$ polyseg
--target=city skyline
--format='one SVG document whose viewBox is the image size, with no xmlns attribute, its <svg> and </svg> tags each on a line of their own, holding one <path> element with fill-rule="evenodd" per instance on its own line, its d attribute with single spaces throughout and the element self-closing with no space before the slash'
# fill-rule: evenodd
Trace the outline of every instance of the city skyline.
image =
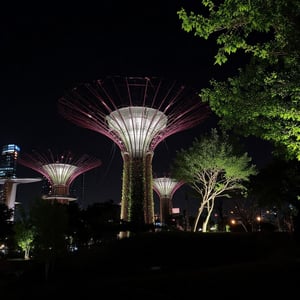
<svg viewBox="0 0 300 300">
<path fill-rule="evenodd" d="M 238 57 L 222 68 L 213 64 L 216 46 L 212 41 L 204 41 L 183 31 L 176 12 L 182 7 L 190 5 L 185 1 L 167 1 L 163 3 L 144 2 L 140 4 L 129 5 L 117 0 L 116 2 L 99 4 L 96 9 L 84 7 L 79 8 L 73 7 L 67 11 L 33 13 L 28 6 L 26 10 L 17 9 L 4 17 L 1 32 L 2 39 L 1 82 L 0 94 L 3 114 L 0 123 L 2 129 L 0 139 L 2 145 L 13 143 L 19 145 L 22 153 L 34 150 L 61 149 L 79 153 L 83 152 L 96 157 L 103 162 L 102 167 L 87 172 L 82 179 L 85 192 L 83 201 L 85 206 L 95 202 L 104 202 L 111 199 L 117 204 L 121 197 L 121 180 L 122 158 L 116 146 L 106 137 L 69 123 L 58 114 L 57 105 L 58 100 L 68 90 L 83 82 L 90 82 L 109 75 L 152 76 L 174 79 L 194 87 L 199 90 L 207 86 L 211 78 L 221 79 L 233 74 L 231 70 L 241 62 Z M 157 147 L 153 160 L 153 172 L 162 175 L 169 172 L 170 163 L 176 151 L 191 144 L 194 137 L 206 131 L 216 124 L 216 119 L 212 118 L 196 127 L 169 137 Z M 265 143 L 255 140 L 249 144 L 249 152 L 255 163 L 263 164 L 270 151 Z M 20 185 L 17 197 L 20 202 L 28 202 L 39 191 L 39 184 Z M 18 166 L 17 173 L 18 177 L 38 177 L 37 173 L 29 169 Z M 183 187 L 176 194 L 175 198 L 182 199 Z"/>
</svg>

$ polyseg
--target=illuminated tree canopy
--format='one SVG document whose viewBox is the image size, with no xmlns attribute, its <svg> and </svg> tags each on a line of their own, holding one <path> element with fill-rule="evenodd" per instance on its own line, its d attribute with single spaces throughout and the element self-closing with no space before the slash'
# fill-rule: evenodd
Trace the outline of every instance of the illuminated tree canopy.
<svg viewBox="0 0 300 300">
<path fill-rule="evenodd" d="M 194 140 L 192 146 L 187 149 L 181 149 L 177 154 L 172 167 L 172 173 L 178 180 L 182 180 L 198 193 L 200 197 L 200 204 L 194 227 L 196 232 L 201 215 L 206 212 L 207 214 L 202 226 L 202 231 L 206 232 L 209 219 L 214 208 L 216 198 L 221 197 L 230 197 L 230 193 L 234 191 L 246 191 L 245 182 L 249 181 L 249 176 L 257 174 L 255 165 L 251 164 L 251 159 L 247 153 L 242 154 L 236 153 L 228 139 L 228 135 L 223 132 L 221 136 L 214 127 L 210 134 Z"/>
<path fill-rule="evenodd" d="M 295 158 L 300 159 L 300 116 L 299 111 L 300 89 L 299 85 L 300 79 L 300 1 L 294 0 L 262 1 L 258 0 L 244 1 L 216 1 L 202 0 L 202 13 L 188 12 L 183 7 L 178 13 L 183 29 L 188 32 L 193 32 L 195 36 L 205 39 L 214 38 L 218 46 L 218 50 L 215 59 L 215 64 L 222 65 L 228 61 L 230 55 L 241 52 L 250 59 L 248 65 L 238 70 L 238 75 L 221 82 L 212 79 L 209 88 L 205 88 L 201 91 L 200 95 L 203 100 L 209 102 L 211 109 L 221 118 L 220 123 L 225 129 L 232 129 L 245 136 L 253 135 L 273 143 L 276 147 L 276 154 L 281 153 L 287 158 Z"/>
</svg>

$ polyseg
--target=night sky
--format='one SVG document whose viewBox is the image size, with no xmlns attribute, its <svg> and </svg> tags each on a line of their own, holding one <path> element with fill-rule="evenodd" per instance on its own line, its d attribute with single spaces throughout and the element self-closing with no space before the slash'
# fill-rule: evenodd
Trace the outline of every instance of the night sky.
<svg viewBox="0 0 300 300">
<path fill-rule="evenodd" d="M 22 152 L 30 152 L 34 149 L 44 153 L 47 149 L 61 151 L 70 150 L 77 154 L 87 154 L 101 159 L 102 165 L 80 177 L 85 193 L 81 193 L 80 204 L 86 206 L 92 203 L 111 200 L 119 204 L 121 192 L 122 161 L 119 148 L 108 138 L 97 133 L 77 126 L 64 119 L 58 114 L 57 101 L 69 89 L 83 82 L 89 82 L 111 75 L 140 76 L 155 76 L 179 80 L 198 89 L 207 87 L 211 78 L 222 79 L 235 74 L 236 67 L 243 63 L 243 57 L 233 57 L 225 67 L 213 66 L 216 49 L 214 41 L 205 41 L 183 31 L 176 12 L 182 7 L 197 6 L 199 1 L 176 0 L 165 1 L 99 1 L 91 6 L 84 2 L 78 6 L 42 8 L 26 6 L 11 7 L 1 18 L 0 35 L 1 63 L 0 72 L 1 124 L 0 145 L 15 143 L 20 146 Z M 216 120 L 213 116 L 206 121 L 194 128 L 168 138 L 156 148 L 153 160 L 153 170 L 158 176 L 168 172 L 171 161 L 176 151 L 191 144 L 194 137 L 199 135 L 215 125 Z M 255 139 L 248 142 L 248 152 L 256 164 L 262 165 L 269 156 L 271 148 Z M 17 201 L 25 204 L 30 202 L 41 189 L 40 183 L 18 185 Z M 184 187 L 175 193 L 174 207 L 185 208 Z M 41 177 L 35 171 L 19 166 L 17 172 L 18 177 Z"/>
</svg>

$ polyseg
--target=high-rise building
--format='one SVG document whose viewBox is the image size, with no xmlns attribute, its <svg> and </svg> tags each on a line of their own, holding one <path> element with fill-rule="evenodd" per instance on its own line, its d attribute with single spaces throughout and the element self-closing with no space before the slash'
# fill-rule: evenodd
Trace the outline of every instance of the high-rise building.
<svg viewBox="0 0 300 300">
<path fill-rule="evenodd" d="M 20 151 L 20 147 L 14 144 L 7 144 L 9 145 L 4 145 L 2 148 L 0 160 L 0 178 L 16 178 L 17 159 L 18 159 Z"/>
</svg>

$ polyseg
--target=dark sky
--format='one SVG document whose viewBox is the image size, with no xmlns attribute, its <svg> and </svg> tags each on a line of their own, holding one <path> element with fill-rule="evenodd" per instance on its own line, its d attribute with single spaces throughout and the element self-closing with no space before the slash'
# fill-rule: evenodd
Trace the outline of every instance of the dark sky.
<svg viewBox="0 0 300 300">
<path fill-rule="evenodd" d="M 0 34 L 1 64 L 0 71 L 1 125 L 0 144 L 17 143 L 23 152 L 30 152 L 33 148 L 42 152 L 47 149 L 70 150 L 77 154 L 84 153 L 94 156 L 102 160 L 102 166 L 86 173 L 84 177 L 85 193 L 82 202 L 86 205 L 95 202 L 102 202 L 111 199 L 119 203 L 121 195 L 121 182 L 122 162 L 119 149 L 106 137 L 86 129 L 80 128 L 64 119 L 57 112 L 57 101 L 67 90 L 83 82 L 88 82 L 110 75 L 147 76 L 158 76 L 176 79 L 200 89 L 207 86 L 210 78 L 222 79 L 232 74 L 241 61 L 237 58 L 231 60 L 229 64 L 221 68 L 213 65 L 216 48 L 213 41 L 205 41 L 183 31 L 176 12 L 182 7 L 196 6 L 200 1 L 166 0 L 159 1 L 99 1 L 91 6 L 85 2 L 77 6 L 61 7 L 12 7 L 1 18 Z M 170 162 L 176 150 L 190 144 L 195 136 L 215 125 L 213 117 L 195 128 L 168 138 L 156 148 L 153 163 L 153 171 L 158 174 L 167 173 Z M 23 203 L 28 202 L 40 189 L 39 183 L 19 185 L 17 200 Z M 270 151 L 265 145 L 255 141 L 259 147 L 250 143 L 249 154 L 256 159 L 255 163 L 261 164 Z M 18 177 L 40 177 L 38 173 L 19 166 Z M 179 190 L 174 206 L 183 205 Z"/>
</svg>

